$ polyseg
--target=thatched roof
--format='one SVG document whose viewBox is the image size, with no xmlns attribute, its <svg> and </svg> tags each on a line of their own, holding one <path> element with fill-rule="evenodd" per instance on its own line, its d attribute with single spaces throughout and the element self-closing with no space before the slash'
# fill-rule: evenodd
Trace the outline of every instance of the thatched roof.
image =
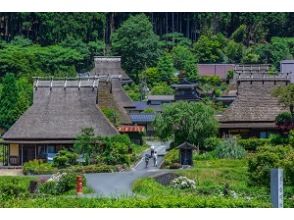
<svg viewBox="0 0 294 220">
<path fill-rule="evenodd" d="M 238 79 L 238 95 L 237 97 L 230 106 L 223 114 L 219 119 L 221 123 L 220 128 L 236 128 L 241 126 L 249 128 L 258 126 L 265 127 L 275 126 L 274 122 L 277 115 L 286 109 L 279 103 L 277 98 L 272 96 L 272 92 L 274 88 L 278 86 L 283 86 L 290 81 L 280 78 L 281 79 L 275 78 L 267 78 L 267 80 L 263 79 Z M 255 123 L 256 126 L 253 126 L 252 123 Z"/>
<path fill-rule="evenodd" d="M 121 106 L 125 108 L 135 108 L 135 106 L 133 102 L 130 98 L 126 93 L 123 88 L 120 80 L 118 79 L 112 79 L 112 90 L 113 96 L 116 102 Z"/>
<path fill-rule="evenodd" d="M 121 57 L 101 56 L 95 56 L 94 59 L 95 67 L 93 71 L 92 69 L 92 74 L 99 75 L 97 76 L 110 75 L 121 75 L 122 77 L 122 81 L 123 83 L 127 83 L 132 81 L 130 78 L 121 67 Z"/>
<path fill-rule="evenodd" d="M 51 90 L 49 85 L 52 83 L 47 81 L 42 81 L 35 90 L 33 104 L 8 131 L 4 134 L 3 139 L 6 141 L 11 139 L 16 140 L 73 140 L 80 133 L 82 128 L 92 127 L 96 135 L 107 136 L 114 135 L 118 133 L 115 127 L 108 121 L 100 110 L 96 105 L 97 97 L 97 87 L 93 87 L 93 82 L 88 82 L 89 86 L 86 82 L 79 90 L 77 81 L 71 81 L 71 87 L 63 88 L 64 82 L 53 82 L 53 86 Z"/>
</svg>

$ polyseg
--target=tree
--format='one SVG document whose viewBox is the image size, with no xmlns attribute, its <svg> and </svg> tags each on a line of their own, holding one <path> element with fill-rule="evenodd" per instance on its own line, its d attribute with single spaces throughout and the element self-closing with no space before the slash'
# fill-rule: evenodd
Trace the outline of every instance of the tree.
<svg viewBox="0 0 294 220">
<path fill-rule="evenodd" d="M 180 45 L 180 46 L 189 47 L 193 44 L 192 43 L 190 39 L 185 37 L 184 36 L 182 33 L 178 33 L 177 32 L 173 33 L 168 33 L 164 35 L 161 37 L 161 41 L 160 43 L 162 48 L 168 51 L 172 50 L 174 47 Z"/>
<path fill-rule="evenodd" d="M 216 35 L 209 34 L 207 35 L 202 35 L 196 43 L 194 43 L 193 47 L 193 51 L 199 62 L 200 63 L 221 63 L 225 61 L 225 58 L 223 52 L 223 48 L 224 48 L 226 44 L 226 40 L 223 35 L 220 34 Z"/>
<path fill-rule="evenodd" d="M 201 102 L 186 102 L 180 101 L 168 105 L 164 105 L 162 113 L 156 116 L 155 123 L 155 130 L 160 138 L 166 138 L 174 135 L 176 145 L 186 141 L 200 147 L 203 146 L 205 139 L 214 136 L 217 132 L 217 122 L 214 116 L 214 110 L 209 106 Z"/>
<path fill-rule="evenodd" d="M 3 87 L 1 92 L 0 101 L 0 127 L 6 129 L 8 129 L 18 118 L 20 114 L 20 112 L 17 107 L 18 107 L 18 99 L 19 97 L 18 90 L 16 82 L 16 78 L 11 74 L 6 74 L 3 80 Z"/>
<path fill-rule="evenodd" d="M 94 151 L 95 146 L 96 142 L 96 137 L 94 133 L 94 129 L 92 128 L 84 128 L 83 130 L 82 128 L 81 134 L 78 135 L 74 144 L 74 151 L 78 154 L 83 155 L 83 156 L 87 165 L 88 164 L 90 163 L 91 156 Z"/>
<path fill-rule="evenodd" d="M 148 85 L 148 86 L 152 86 L 157 83 L 161 81 L 161 76 L 159 71 L 158 68 L 154 67 L 150 67 L 146 69 L 141 73 L 141 81 L 143 77 L 143 79 L 146 79 L 146 81 Z"/>
<path fill-rule="evenodd" d="M 164 53 L 159 59 L 158 63 L 157 64 L 157 68 L 160 74 L 160 80 L 166 82 L 171 82 L 174 76 L 175 70 L 173 62 L 173 57 L 168 53 Z"/>
<path fill-rule="evenodd" d="M 152 66 L 157 63 L 157 60 L 160 54 L 159 47 L 159 37 L 153 32 L 153 28 L 151 23 L 146 15 L 142 14 L 139 14 L 135 16 L 130 16 L 129 19 L 124 22 L 121 27 L 116 30 L 113 34 L 112 39 L 112 46 L 114 54 L 117 55 L 122 56 L 122 66 L 130 75 L 134 79 L 138 82 L 138 76 L 139 72 L 148 67 Z"/>
<path fill-rule="evenodd" d="M 254 64 L 259 63 L 260 58 L 258 54 L 257 54 L 253 48 L 249 47 L 250 48 L 245 49 L 243 56 L 241 60 L 241 63 L 246 64 Z"/>
<path fill-rule="evenodd" d="M 284 106 L 288 108 L 294 118 L 294 84 L 289 84 L 286 86 L 281 86 L 274 89 L 273 94 L 275 96 L 278 98 L 280 103 L 284 105 Z"/>
<path fill-rule="evenodd" d="M 244 52 L 244 47 L 243 45 L 232 40 L 231 40 L 226 44 L 228 45 L 224 48 L 224 52 L 226 56 L 228 59 L 228 63 L 240 63 L 241 60 Z"/>
<path fill-rule="evenodd" d="M 154 95 L 172 95 L 174 94 L 174 90 L 168 85 L 166 84 L 168 83 L 163 82 L 161 83 L 159 83 L 154 86 L 151 90 L 151 94 Z"/>
<path fill-rule="evenodd" d="M 197 63 L 197 59 L 189 49 L 189 48 L 181 46 L 177 46 L 171 52 L 173 57 L 174 63 L 175 68 L 181 71 L 184 71 L 186 77 L 190 80 L 195 80 L 198 78 Z"/>
</svg>

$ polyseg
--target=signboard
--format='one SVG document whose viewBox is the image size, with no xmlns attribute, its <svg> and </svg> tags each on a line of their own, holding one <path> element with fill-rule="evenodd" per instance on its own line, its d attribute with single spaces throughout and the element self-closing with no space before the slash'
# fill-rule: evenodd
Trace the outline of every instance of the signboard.
<svg viewBox="0 0 294 220">
<path fill-rule="evenodd" d="M 273 208 L 283 208 L 283 169 L 272 169 L 271 172 L 271 192 L 272 204 Z"/>
</svg>

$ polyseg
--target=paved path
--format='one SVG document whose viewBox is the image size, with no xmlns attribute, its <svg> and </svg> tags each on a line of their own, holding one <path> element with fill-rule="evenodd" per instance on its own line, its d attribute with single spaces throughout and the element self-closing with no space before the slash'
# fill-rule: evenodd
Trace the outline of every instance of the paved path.
<svg viewBox="0 0 294 220">
<path fill-rule="evenodd" d="M 141 160 L 133 167 L 131 171 L 124 172 L 108 173 L 86 174 L 87 182 L 88 186 L 94 189 L 96 193 L 95 194 L 87 195 L 85 196 L 94 197 L 101 196 L 110 197 L 127 196 L 132 195 L 132 185 L 133 181 L 141 177 L 146 176 L 153 175 L 158 173 L 165 172 L 158 169 L 163 161 L 163 155 L 166 149 L 169 145 L 169 143 L 151 142 L 146 142 L 150 145 L 151 144 L 155 146 L 155 150 L 157 151 L 159 156 L 158 159 L 158 167 L 154 167 L 152 158 L 150 161 L 148 168 L 145 168 L 145 162 L 143 158 L 144 153 Z"/>
</svg>

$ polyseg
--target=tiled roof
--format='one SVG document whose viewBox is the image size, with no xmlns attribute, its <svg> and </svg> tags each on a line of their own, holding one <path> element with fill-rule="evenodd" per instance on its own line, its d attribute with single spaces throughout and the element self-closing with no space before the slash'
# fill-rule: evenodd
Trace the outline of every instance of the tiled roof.
<svg viewBox="0 0 294 220">
<path fill-rule="evenodd" d="M 175 98 L 174 95 L 149 95 L 147 98 L 148 100 L 153 101 L 174 101 Z"/>
<path fill-rule="evenodd" d="M 139 114 L 131 114 L 129 115 L 133 123 L 146 122 L 153 122 L 155 119 L 155 114 L 153 113 L 141 113 Z"/>
<path fill-rule="evenodd" d="M 118 131 L 122 133 L 131 133 L 144 132 L 145 128 L 144 126 L 132 125 L 122 125 L 118 127 Z"/>
</svg>

